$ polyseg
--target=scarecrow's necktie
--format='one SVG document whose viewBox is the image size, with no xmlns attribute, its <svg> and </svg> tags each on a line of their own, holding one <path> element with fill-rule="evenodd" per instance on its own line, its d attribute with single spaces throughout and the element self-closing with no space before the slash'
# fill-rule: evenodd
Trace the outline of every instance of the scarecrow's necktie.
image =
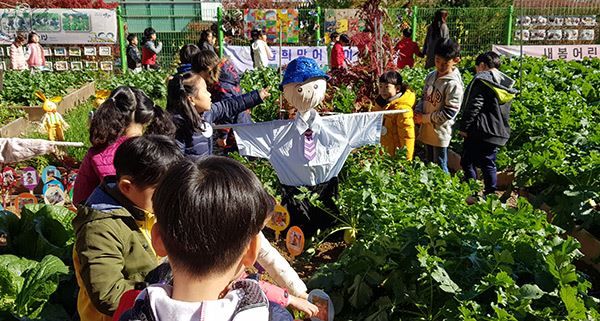
<svg viewBox="0 0 600 321">
<path fill-rule="evenodd" d="M 307 129 L 304 134 L 304 157 L 309 161 L 313 160 L 315 158 L 316 154 L 316 143 L 313 136 L 313 132 L 311 129 Z"/>
</svg>

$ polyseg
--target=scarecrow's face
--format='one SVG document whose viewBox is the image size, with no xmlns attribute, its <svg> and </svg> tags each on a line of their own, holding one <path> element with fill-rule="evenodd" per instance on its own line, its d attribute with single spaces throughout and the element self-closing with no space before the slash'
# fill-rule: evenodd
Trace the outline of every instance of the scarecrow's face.
<svg viewBox="0 0 600 321">
<path fill-rule="evenodd" d="M 301 113 L 304 113 L 316 107 L 323 101 L 326 90 L 326 80 L 322 78 L 312 78 L 303 83 L 291 83 L 284 86 L 284 96 L 289 103 Z"/>
<path fill-rule="evenodd" d="M 57 110 L 57 104 L 49 100 L 46 100 L 43 105 L 42 107 L 44 111 L 49 112 L 53 112 Z"/>
</svg>

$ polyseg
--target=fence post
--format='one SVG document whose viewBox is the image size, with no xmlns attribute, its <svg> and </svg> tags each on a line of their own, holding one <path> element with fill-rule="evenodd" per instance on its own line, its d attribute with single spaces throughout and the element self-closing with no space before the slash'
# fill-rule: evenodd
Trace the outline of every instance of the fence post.
<svg viewBox="0 0 600 321">
<path fill-rule="evenodd" d="M 321 42 L 321 18 L 320 20 L 321 14 L 321 8 L 322 7 L 318 6 L 316 12 L 317 13 L 316 18 L 316 28 L 315 32 L 316 42 L 317 46 L 319 46 Z"/>
<path fill-rule="evenodd" d="M 509 8 L 508 25 L 507 32 L 508 30 L 507 38 L 507 42 L 506 40 L 507 45 L 511 45 L 512 43 L 513 24 L 514 14 L 514 5 L 512 5 Z"/>
<path fill-rule="evenodd" d="M 126 46 L 124 30 L 124 26 L 121 7 L 119 6 L 116 11 L 117 12 L 118 34 L 120 50 L 121 66 L 123 72 L 127 72 L 128 71 L 126 58 Z"/>
<path fill-rule="evenodd" d="M 412 32 L 412 40 L 415 41 L 416 41 L 417 33 L 417 20 L 418 10 L 418 6 L 413 6 L 413 11 L 412 28 L 411 26 Z"/>
<path fill-rule="evenodd" d="M 223 44 L 224 46 L 223 19 L 223 8 L 218 6 L 217 11 L 217 22 L 218 32 L 219 52 L 219 57 L 223 57 L 224 49 Z"/>
</svg>

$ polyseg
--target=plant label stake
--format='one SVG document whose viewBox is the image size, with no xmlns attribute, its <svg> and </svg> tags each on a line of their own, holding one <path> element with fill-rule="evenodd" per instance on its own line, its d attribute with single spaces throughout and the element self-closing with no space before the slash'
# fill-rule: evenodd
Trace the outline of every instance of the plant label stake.
<svg viewBox="0 0 600 321">
<path fill-rule="evenodd" d="M 65 204 L 66 200 L 66 196 L 63 188 L 60 188 L 63 186 L 53 185 L 46 185 L 49 187 L 45 190 L 44 195 L 44 201 L 46 204 L 53 205 L 61 206 Z"/>
<path fill-rule="evenodd" d="M 38 184 L 39 182 L 38 174 L 34 167 L 28 167 L 23 169 L 22 170 L 22 178 L 23 186 L 28 189 L 30 194 L 33 194 L 33 191 Z"/>
<path fill-rule="evenodd" d="M 333 321 L 335 313 L 333 304 L 330 298 L 323 290 L 315 289 L 310 292 L 307 300 L 317 306 L 319 311 L 317 315 L 311 318 L 311 321 Z"/>
<path fill-rule="evenodd" d="M 62 177 L 60 171 L 54 166 L 51 165 L 46 167 L 42 170 L 42 180 L 44 184 L 46 184 L 50 181 L 53 180 L 57 180 L 57 181 Z"/>
<path fill-rule="evenodd" d="M 293 261 L 296 256 L 300 255 L 303 251 L 304 247 L 305 239 L 303 231 L 297 226 L 293 226 L 288 230 L 286 238 L 286 247 L 291 256 Z"/>
<path fill-rule="evenodd" d="M 17 181 L 17 174 L 15 170 L 13 168 L 9 167 L 5 167 L 2 172 L 1 180 L 2 184 L 1 189 L 2 187 L 3 195 L 3 208 L 7 208 L 7 204 L 9 193 L 10 195 L 10 190 L 16 185 Z"/>
<path fill-rule="evenodd" d="M 15 199 L 15 209 L 16 213 L 20 215 L 21 212 L 24 206 L 28 204 L 37 204 L 38 202 L 37 198 L 32 194 L 30 193 L 20 193 Z"/>
<path fill-rule="evenodd" d="M 274 212 L 271 218 L 267 223 L 267 227 L 275 231 L 275 242 L 279 240 L 280 233 L 288 227 L 290 223 L 290 215 L 286 208 L 279 204 L 275 206 Z"/>
</svg>

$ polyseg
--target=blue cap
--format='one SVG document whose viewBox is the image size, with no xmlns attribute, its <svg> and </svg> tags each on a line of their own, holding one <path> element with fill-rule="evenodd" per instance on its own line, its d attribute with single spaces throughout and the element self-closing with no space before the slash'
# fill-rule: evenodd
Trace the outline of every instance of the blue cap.
<svg viewBox="0 0 600 321">
<path fill-rule="evenodd" d="M 283 80 L 280 86 L 281 91 L 285 85 L 292 83 L 302 83 L 312 78 L 323 78 L 329 80 L 330 78 L 319 66 L 315 60 L 311 58 L 300 57 L 293 60 L 289 63 L 285 72 Z"/>
</svg>

